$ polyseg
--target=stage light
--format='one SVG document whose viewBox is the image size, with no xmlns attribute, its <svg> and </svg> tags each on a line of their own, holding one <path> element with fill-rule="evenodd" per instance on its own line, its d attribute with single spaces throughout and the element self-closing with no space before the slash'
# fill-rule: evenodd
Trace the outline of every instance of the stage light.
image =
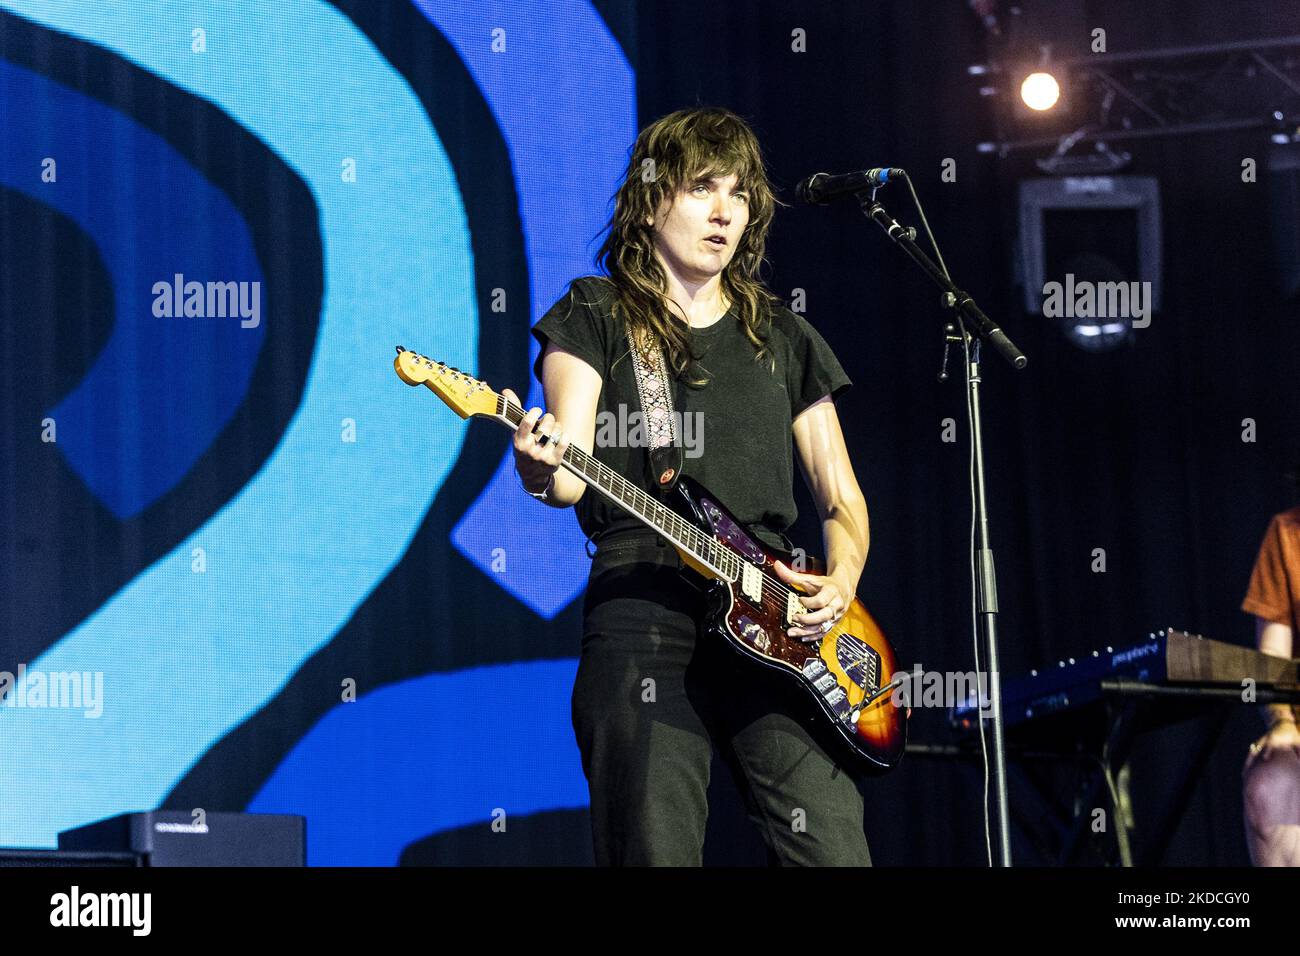
<svg viewBox="0 0 1300 956">
<path fill-rule="evenodd" d="M 1131 335 L 1131 323 L 1125 320 L 1103 323 L 1098 323 L 1086 320 L 1074 320 L 1064 324 L 1063 329 L 1067 339 L 1084 351 L 1095 352 L 1109 351 L 1120 346 Z"/>
<path fill-rule="evenodd" d="M 1021 97 L 1025 104 L 1032 109 L 1039 111 L 1045 111 L 1053 107 L 1058 101 L 1060 94 L 1060 88 L 1058 82 L 1051 74 L 1044 72 L 1036 72 L 1027 76 L 1021 86 Z"/>
</svg>

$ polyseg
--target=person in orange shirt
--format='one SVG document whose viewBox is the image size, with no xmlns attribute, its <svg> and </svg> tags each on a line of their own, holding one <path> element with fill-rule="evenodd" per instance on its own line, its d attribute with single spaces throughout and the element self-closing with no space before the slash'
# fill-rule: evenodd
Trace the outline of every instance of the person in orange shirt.
<svg viewBox="0 0 1300 956">
<path fill-rule="evenodd" d="M 1296 721 L 1296 710 L 1288 704 L 1273 704 L 1264 709 L 1269 729 L 1252 745 L 1243 770 L 1244 803 L 1247 838 L 1252 861 L 1258 866 L 1300 866 L 1300 733 Z M 1300 506 L 1274 516 L 1262 542 L 1241 609 L 1255 616 L 1258 649 L 1266 654 L 1290 658 L 1295 652 L 1293 639 L 1300 614 Z"/>
</svg>

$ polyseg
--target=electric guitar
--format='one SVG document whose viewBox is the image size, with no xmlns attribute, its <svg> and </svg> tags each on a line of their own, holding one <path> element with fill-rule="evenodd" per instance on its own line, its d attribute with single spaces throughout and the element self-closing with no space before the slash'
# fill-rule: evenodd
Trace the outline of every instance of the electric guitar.
<svg viewBox="0 0 1300 956">
<path fill-rule="evenodd" d="M 773 566 L 778 559 L 789 566 L 792 554 L 768 546 L 746 529 L 697 482 L 683 474 L 663 502 L 615 472 L 572 443 L 561 464 L 589 486 L 671 542 L 686 566 L 704 578 L 709 609 L 708 628 L 748 658 L 788 674 L 804 686 L 861 770 L 890 770 L 901 759 L 906 737 L 905 709 L 891 692 L 900 685 L 894 651 L 865 606 L 855 596 L 842 616 L 825 635 L 800 638 L 786 635 L 795 615 L 806 612 L 796 591 L 778 577 Z M 467 373 L 398 346 L 394 366 L 399 379 L 411 386 L 425 385 L 462 418 L 479 417 L 495 421 L 515 431 L 528 413 Z M 807 573 L 821 574 L 822 564 L 805 557 Z"/>
</svg>

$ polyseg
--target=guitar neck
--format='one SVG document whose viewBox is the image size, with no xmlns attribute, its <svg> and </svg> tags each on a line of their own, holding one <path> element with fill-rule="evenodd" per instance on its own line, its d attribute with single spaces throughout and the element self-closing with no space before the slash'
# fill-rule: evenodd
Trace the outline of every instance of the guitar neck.
<svg viewBox="0 0 1300 956">
<path fill-rule="evenodd" d="M 721 578 L 734 582 L 740 575 L 739 558 L 723 544 L 694 525 L 582 449 L 571 443 L 563 454 L 562 465 L 585 483 L 647 526 L 670 541 Z M 493 419 L 515 431 L 526 416 L 526 411 L 497 393 L 497 413 Z"/>
</svg>

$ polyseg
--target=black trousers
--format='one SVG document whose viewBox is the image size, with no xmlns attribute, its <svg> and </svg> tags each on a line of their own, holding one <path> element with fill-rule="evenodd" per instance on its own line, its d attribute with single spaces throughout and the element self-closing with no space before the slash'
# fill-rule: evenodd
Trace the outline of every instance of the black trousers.
<svg viewBox="0 0 1300 956">
<path fill-rule="evenodd" d="M 680 573 L 677 552 L 648 538 L 601 547 L 593 561 L 584 608 L 584 635 L 572 702 L 573 723 L 589 788 L 596 865 L 701 865 L 711 757 L 716 748 L 735 779 L 751 820 L 758 826 L 772 862 L 787 865 L 871 865 L 863 827 L 864 804 L 859 781 L 832 760 L 832 746 L 812 719 L 812 706 L 795 683 L 742 657 L 719 637 L 703 631 L 704 597 Z"/>
</svg>

